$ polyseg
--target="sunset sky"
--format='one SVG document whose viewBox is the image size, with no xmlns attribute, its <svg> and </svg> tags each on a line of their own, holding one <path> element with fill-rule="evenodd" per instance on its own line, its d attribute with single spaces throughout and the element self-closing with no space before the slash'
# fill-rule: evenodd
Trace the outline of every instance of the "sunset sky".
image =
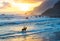
<svg viewBox="0 0 60 41">
<path fill-rule="evenodd" d="M 0 0 L 0 13 L 8 13 L 13 14 L 11 13 L 23 14 L 26 12 L 31 11 L 33 11 L 35 7 L 37 7 L 41 5 L 44 1 L 45 0 Z"/>
</svg>

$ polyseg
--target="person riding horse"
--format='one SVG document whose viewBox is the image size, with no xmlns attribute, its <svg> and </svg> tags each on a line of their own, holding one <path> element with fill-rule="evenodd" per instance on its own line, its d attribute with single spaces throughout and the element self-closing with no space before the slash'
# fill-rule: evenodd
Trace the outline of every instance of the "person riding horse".
<svg viewBox="0 0 60 41">
<path fill-rule="evenodd" d="M 27 27 L 23 27 L 22 30 L 22 32 L 26 32 Z"/>
</svg>

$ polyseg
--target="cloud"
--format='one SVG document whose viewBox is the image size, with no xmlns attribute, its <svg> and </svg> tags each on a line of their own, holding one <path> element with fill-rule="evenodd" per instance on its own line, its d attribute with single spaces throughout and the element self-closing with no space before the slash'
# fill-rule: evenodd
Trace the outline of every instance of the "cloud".
<svg viewBox="0 0 60 41">
<path fill-rule="evenodd" d="M 35 4 L 32 6 L 35 6 L 36 4 L 36 6 L 40 4 L 39 2 L 43 2 L 45 0 L 0 0 L 0 13 L 20 13 L 18 14 L 22 13 L 24 13 L 17 8 L 19 7 L 16 7 L 15 8 L 14 3 L 16 6 L 18 6 L 18 4 L 22 3 L 26 4 L 25 3 L 31 4 Z M 37 5 L 37 3 L 38 3 L 38 4 Z M 16 4 L 17 4 L 17 5 L 16 5 Z"/>
</svg>

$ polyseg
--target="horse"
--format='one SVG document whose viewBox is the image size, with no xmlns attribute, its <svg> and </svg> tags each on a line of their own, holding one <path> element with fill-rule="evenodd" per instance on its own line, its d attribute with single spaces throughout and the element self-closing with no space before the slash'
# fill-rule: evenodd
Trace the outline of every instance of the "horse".
<svg viewBox="0 0 60 41">
<path fill-rule="evenodd" d="M 22 32 L 26 32 L 27 28 L 28 27 L 23 27 L 22 30 Z"/>
</svg>

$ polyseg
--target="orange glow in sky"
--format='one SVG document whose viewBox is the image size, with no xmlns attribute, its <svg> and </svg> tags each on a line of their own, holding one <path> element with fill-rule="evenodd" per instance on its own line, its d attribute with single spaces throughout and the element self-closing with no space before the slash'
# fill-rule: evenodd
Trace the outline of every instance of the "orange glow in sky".
<svg viewBox="0 0 60 41">
<path fill-rule="evenodd" d="M 24 12 L 33 10 L 33 9 L 41 4 L 41 2 L 37 3 L 15 3 L 11 5 L 14 7 L 15 7 L 21 11 L 25 11 Z"/>
<path fill-rule="evenodd" d="M 42 5 L 43 1 L 31 0 L 0 0 L 0 13 L 15 13 L 22 14 L 24 12 L 33 11 L 35 7 L 38 7 L 41 3 Z"/>
</svg>

